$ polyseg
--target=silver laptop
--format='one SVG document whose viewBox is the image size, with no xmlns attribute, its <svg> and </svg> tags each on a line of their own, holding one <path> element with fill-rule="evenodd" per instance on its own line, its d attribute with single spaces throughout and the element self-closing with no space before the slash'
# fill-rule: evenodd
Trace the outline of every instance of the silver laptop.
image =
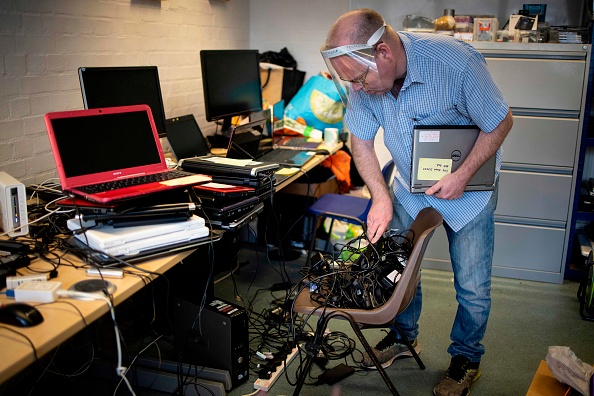
<svg viewBox="0 0 594 396">
<path fill-rule="evenodd" d="M 456 171 L 466 158 L 472 149 L 480 133 L 480 129 L 475 126 L 423 126 L 414 126 L 413 134 L 410 192 L 415 193 L 424 192 L 445 175 Z M 475 174 L 466 187 L 466 191 L 481 191 L 494 189 L 495 175 L 496 155 L 493 155 Z"/>
</svg>

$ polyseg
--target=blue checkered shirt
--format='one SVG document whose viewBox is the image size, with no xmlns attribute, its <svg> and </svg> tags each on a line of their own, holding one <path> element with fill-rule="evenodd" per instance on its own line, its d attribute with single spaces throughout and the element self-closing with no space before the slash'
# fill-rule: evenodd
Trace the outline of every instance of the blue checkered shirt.
<svg viewBox="0 0 594 396">
<path fill-rule="evenodd" d="M 413 125 L 476 125 L 484 132 L 492 132 L 508 114 L 508 103 L 492 79 L 483 56 L 467 43 L 437 34 L 422 34 L 406 32 L 398 32 L 406 53 L 407 63 L 407 75 L 397 99 L 390 93 L 379 95 L 367 94 L 361 90 L 352 93 L 344 120 L 351 133 L 363 140 L 373 140 L 380 126 L 384 128 L 384 143 L 394 159 L 398 171 L 394 183 L 395 196 L 413 219 L 423 207 L 435 207 L 443 216 L 448 225 L 455 231 L 460 230 L 485 207 L 491 196 L 492 191 L 481 191 L 465 192 L 461 198 L 453 200 L 443 200 L 421 193 L 413 194 L 409 192 Z M 501 148 L 496 155 L 496 175 L 499 174 L 501 163 Z"/>
</svg>

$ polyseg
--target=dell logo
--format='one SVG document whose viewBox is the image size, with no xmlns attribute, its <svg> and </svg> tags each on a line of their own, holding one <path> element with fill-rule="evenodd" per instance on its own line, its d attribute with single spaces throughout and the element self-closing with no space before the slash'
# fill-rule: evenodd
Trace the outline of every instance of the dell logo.
<svg viewBox="0 0 594 396">
<path fill-rule="evenodd" d="M 452 161 L 457 162 L 461 159 L 461 152 L 458 150 L 454 150 L 451 155 L 451 157 Z"/>
</svg>

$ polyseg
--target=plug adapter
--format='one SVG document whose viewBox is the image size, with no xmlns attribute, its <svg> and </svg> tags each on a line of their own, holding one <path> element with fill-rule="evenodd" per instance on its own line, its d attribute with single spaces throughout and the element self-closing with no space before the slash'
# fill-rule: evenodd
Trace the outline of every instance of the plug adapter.
<svg viewBox="0 0 594 396">
<path fill-rule="evenodd" d="M 57 292 L 62 286 L 61 282 L 53 281 L 42 282 L 32 281 L 27 281 L 17 286 L 14 290 L 14 297 L 17 302 L 41 302 L 46 303 L 55 301 L 59 298 Z"/>
</svg>

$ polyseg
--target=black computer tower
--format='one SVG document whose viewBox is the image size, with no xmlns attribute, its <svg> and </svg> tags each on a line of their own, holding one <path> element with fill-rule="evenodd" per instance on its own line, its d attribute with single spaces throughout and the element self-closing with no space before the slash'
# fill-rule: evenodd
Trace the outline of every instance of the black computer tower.
<svg viewBox="0 0 594 396">
<path fill-rule="evenodd" d="M 201 313 L 198 305 L 176 297 L 174 304 L 174 340 L 176 353 L 180 362 L 229 371 L 233 388 L 247 380 L 249 372 L 248 318 L 244 308 L 216 298 L 205 304 Z"/>
</svg>

